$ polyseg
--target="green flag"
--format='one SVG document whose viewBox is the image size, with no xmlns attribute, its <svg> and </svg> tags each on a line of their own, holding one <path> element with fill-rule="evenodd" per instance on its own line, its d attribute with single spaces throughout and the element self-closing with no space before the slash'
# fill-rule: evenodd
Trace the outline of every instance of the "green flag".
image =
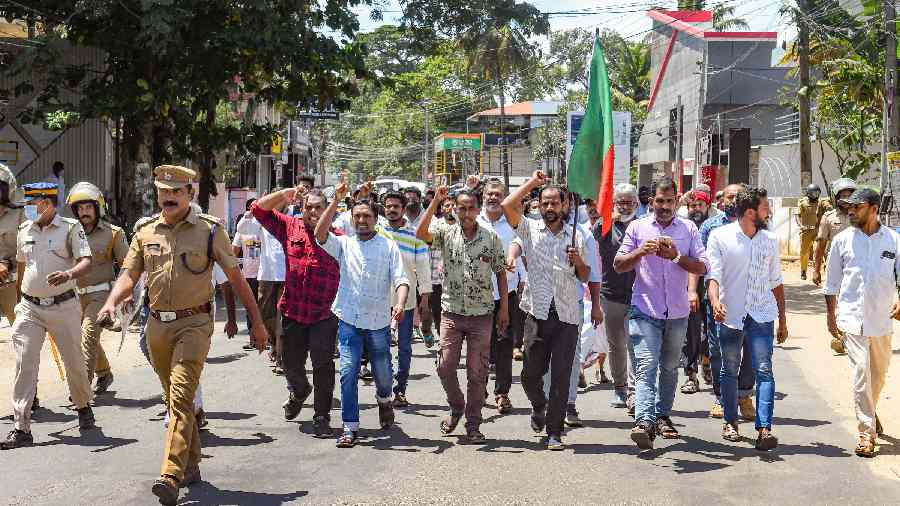
<svg viewBox="0 0 900 506">
<path fill-rule="evenodd" d="M 589 95 L 586 111 L 568 164 L 567 181 L 569 190 L 579 194 L 583 197 L 595 199 L 598 211 L 602 219 L 602 235 L 606 236 L 612 224 L 614 160 L 613 128 L 611 94 L 607 68 L 603 48 L 598 35 L 595 40 L 590 72 Z"/>
</svg>

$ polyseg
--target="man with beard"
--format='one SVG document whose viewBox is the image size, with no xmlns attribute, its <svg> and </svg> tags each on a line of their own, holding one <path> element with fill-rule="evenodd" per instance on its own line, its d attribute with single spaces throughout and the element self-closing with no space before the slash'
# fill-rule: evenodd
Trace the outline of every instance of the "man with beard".
<svg viewBox="0 0 900 506">
<path fill-rule="evenodd" d="M 776 448 L 778 440 L 772 433 L 772 422 L 775 388 L 772 364 L 772 356 L 775 337 L 774 320 L 778 318 L 777 341 L 781 345 L 788 336 L 778 239 L 775 234 L 767 230 L 769 208 L 766 191 L 760 188 L 747 188 L 738 194 L 735 201 L 737 221 L 716 229 L 710 236 L 708 253 L 710 261 L 708 294 L 715 320 L 720 324 L 719 341 L 723 358 L 720 380 L 724 418 L 722 437 L 728 441 L 739 442 L 737 389 L 742 350 L 745 342 L 749 342 L 750 356 L 755 371 L 757 395 L 755 425 L 758 434 L 755 445 L 757 450 L 766 451 Z"/>
<path fill-rule="evenodd" d="M 517 289 L 520 283 L 521 264 L 517 262 L 515 271 L 506 271 L 506 297 L 510 324 L 501 329 L 498 324 L 492 327 L 491 346 L 491 355 L 495 368 L 495 383 L 494 387 L 495 405 L 500 414 L 509 414 L 512 409 L 509 393 L 512 383 L 513 350 L 517 332 L 520 328 L 520 320 L 519 299 Z M 484 206 L 477 218 L 479 223 L 495 233 L 501 241 L 504 263 L 508 251 L 516 235 L 505 216 L 501 204 L 507 193 L 505 185 L 498 179 L 489 179 L 483 187 Z M 495 321 L 500 311 L 503 295 L 498 288 L 498 278 L 492 276 L 491 281 L 493 287 L 494 313 Z"/>
<path fill-rule="evenodd" d="M 708 269 L 708 261 L 696 227 L 692 222 L 675 216 L 676 196 L 675 184 L 671 179 L 665 178 L 653 183 L 653 213 L 630 224 L 614 261 L 614 267 L 617 272 L 636 271 L 629 322 L 629 333 L 634 352 L 635 385 L 636 393 L 635 425 L 630 436 L 640 449 L 650 449 L 657 434 L 667 439 L 680 437 L 669 416 L 674 400 L 678 373 L 677 368 L 685 337 L 690 306 L 686 290 L 689 274 L 704 275 Z"/>
<path fill-rule="evenodd" d="M 568 192 L 557 186 L 546 186 L 550 179 L 538 169 L 527 182 L 506 198 L 501 204 L 508 223 L 516 232 L 521 244 L 522 253 L 527 259 L 528 282 L 523 293 L 520 307 L 525 312 L 524 337 L 525 347 L 521 383 L 532 405 L 531 426 L 535 432 L 547 431 L 547 448 L 551 450 L 564 450 L 562 435 L 570 382 L 570 376 L 583 317 L 579 296 L 580 285 L 588 280 L 590 268 L 585 262 L 585 242 L 582 233 L 566 225 L 563 219 L 564 202 L 568 197 Z M 527 194 L 542 186 L 538 198 L 542 220 L 522 216 L 522 202 Z M 549 367 L 552 371 L 549 402 L 544 392 L 543 377 Z M 511 262 L 508 268 L 516 268 Z"/>
<path fill-rule="evenodd" d="M 820 199 L 821 189 L 815 184 L 810 184 L 805 190 L 805 196 L 800 201 L 798 205 L 798 213 L 795 220 L 800 227 L 800 237 L 801 241 L 800 256 L 801 279 L 805 280 L 809 261 L 813 251 L 813 243 L 815 242 L 820 221 L 825 213 L 830 210 L 830 205 L 826 199 Z"/>
<path fill-rule="evenodd" d="M 722 367 L 722 356 L 719 343 L 720 325 L 713 317 L 711 306 L 707 303 L 706 321 L 708 350 L 709 354 L 713 392 L 715 397 L 714 404 L 710 411 L 710 417 L 715 418 L 723 418 L 724 414 L 721 402 L 721 395 L 719 378 Z M 749 344 L 745 340 L 745 346 L 741 355 L 741 361 L 740 374 L 738 380 L 738 403 L 741 417 L 747 420 L 754 420 L 756 411 L 751 398 L 755 381 L 755 377 L 751 362 Z M 731 184 L 724 189 L 722 208 L 723 214 L 706 220 L 700 228 L 700 234 L 704 247 L 707 246 L 709 237 L 713 230 L 737 220 L 735 201 L 739 192 L 746 188 L 741 184 Z"/>
<path fill-rule="evenodd" d="M 466 419 L 466 439 L 469 444 L 481 443 L 485 439 L 480 430 L 493 328 L 504 333 L 508 324 L 505 254 L 500 237 L 479 219 L 480 207 L 477 194 L 469 190 L 463 190 L 457 195 L 455 209 L 459 223 L 449 225 L 440 223 L 429 230 L 431 219 L 439 204 L 447 197 L 447 186 L 440 186 L 417 230 L 417 237 L 432 244 L 432 249 L 441 252 L 445 267 L 444 280 L 447 289 L 442 294 L 442 326 L 440 330 L 440 350 L 437 370 L 452 412 L 441 422 L 440 429 L 443 434 L 452 434 L 464 414 Z M 468 342 L 466 357 L 467 373 L 467 396 L 463 395 L 458 382 L 457 373 L 463 340 Z M 499 301 L 494 302 L 492 280 L 495 276 L 500 295 Z M 508 355 L 511 376 L 511 344 Z"/>
<path fill-rule="evenodd" d="M 692 394 L 699 391 L 699 381 L 697 377 L 699 369 L 702 348 L 703 324 L 705 317 L 705 303 L 702 302 L 705 294 L 703 277 L 690 274 L 688 280 L 688 296 L 691 308 L 691 312 L 688 318 L 688 325 L 685 344 L 682 352 L 685 360 L 684 370 L 686 377 L 685 383 L 681 387 L 680 392 L 687 394 Z M 708 193 L 694 189 L 687 207 L 688 217 L 699 229 L 709 217 L 710 205 L 710 198 Z"/>
<path fill-rule="evenodd" d="M 639 205 L 636 211 L 635 217 L 640 218 L 652 212 L 652 208 L 650 203 L 652 196 L 650 188 L 646 186 L 641 186 L 638 192 Z"/>
<path fill-rule="evenodd" d="M 602 220 L 598 220 L 593 229 L 593 233 L 598 243 L 603 272 L 600 293 L 600 302 L 605 314 L 604 322 L 609 348 L 609 358 L 614 390 L 611 405 L 618 408 L 627 407 L 629 412 L 634 412 L 634 377 L 632 363 L 633 351 L 628 334 L 627 315 L 630 307 L 635 275 L 633 271 L 618 273 L 613 266 L 614 260 L 628 227 L 634 220 L 639 202 L 636 190 L 633 185 L 624 183 L 615 186 L 614 197 L 615 208 L 613 215 L 613 225 L 606 236 L 602 236 Z"/>
<path fill-rule="evenodd" d="M 411 186 L 403 189 L 401 191 L 406 201 L 404 213 L 407 221 L 413 229 L 417 228 L 423 216 L 422 197 L 421 191 L 416 186 Z"/>
<path fill-rule="evenodd" d="M 290 395 L 283 405 L 285 420 L 293 420 L 298 416 L 307 397 L 314 391 L 314 405 L 313 428 L 316 438 L 331 437 L 330 413 L 335 382 L 334 350 L 338 322 L 331 309 L 339 284 L 339 268 L 336 260 L 315 242 L 314 231 L 321 214 L 329 203 L 321 190 L 303 185 L 267 195 L 255 203 L 251 208 L 254 218 L 279 242 L 286 253 L 286 269 L 284 294 L 278 305 L 282 320 L 281 358 Z M 302 218 L 286 215 L 274 210 L 294 201 L 303 201 Z M 309 355 L 313 369 L 313 387 L 309 383 L 306 374 L 306 361 Z"/>
<path fill-rule="evenodd" d="M 15 378 L 13 388 L 14 428 L 0 445 L 0 449 L 6 450 L 32 445 L 30 408 L 35 396 L 37 377 L 42 347 L 47 333 L 53 335 L 66 370 L 66 377 L 72 401 L 78 413 L 79 428 L 83 430 L 95 428 L 95 420 L 90 404 L 91 392 L 81 348 L 80 327 L 81 309 L 75 299 L 75 281 L 89 270 L 91 261 L 91 251 L 81 225 L 77 220 L 61 217 L 56 211 L 57 189 L 55 184 L 43 182 L 24 186 L 27 204 L 25 214 L 32 219 L 20 225 L 17 237 L 16 270 L 20 275 L 16 281 L 16 292 L 21 295 L 21 301 L 16 308 L 16 318 L 11 330 L 11 340 L 16 356 Z"/>
<path fill-rule="evenodd" d="M 261 353 L 267 337 L 264 324 L 251 291 L 239 268 L 223 224 L 215 217 L 191 209 L 196 172 L 181 166 L 161 165 L 154 170 L 161 214 L 144 222 L 136 231 L 123 266 L 123 270 L 98 316 L 98 320 L 112 319 L 116 306 L 129 296 L 142 273 L 146 272 L 150 312 L 146 332 L 152 362 L 166 395 L 169 418 L 163 462 L 160 473 L 151 490 L 164 505 L 176 505 L 180 488 L 200 482 L 201 444 L 194 406 L 194 398 L 209 349 L 214 325 L 212 312 L 214 262 L 219 265 L 244 306 L 251 313 L 253 324 L 251 335 Z"/>
<path fill-rule="evenodd" d="M 406 394 L 411 363 L 414 316 L 414 311 L 418 305 L 421 314 L 430 310 L 429 297 L 432 289 L 430 260 L 427 243 L 416 237 L 416 229 L 404 214 L 404 209 L 408 209 L 408 203 L 404 194 L 394 191 L 389 191 L 383 196 L 382 201 L 388 223 L 387 227 L 379 228 L 379 233 L 394 242 L 400 250 L 407 279 L 410 283 L 409 296 L 405 304 L 405 311 L 397 326 L 398 364 L 396 378 L 397 383 L 394 389 L 394 406 L 400 408 L 408 407 L 409 403 Z M 392 303 L 396 303 L 393 292 L 384 294 L 392 297 Z"/>
<path fill-rule="evenodd" d="M 821 286 L 821 270 L 826 251 L 832 239 L 838 234 L 850 226 L 849 217 L 849 205 L 845 201 L 856 189 L 856 183 L 850 178 L 840 178 L 832 183 L 832 191 L 836 204 L 835 208 L 825 214 L 822 219 L 818 230 L 814 266 L 813 283 L 817 286 Z M 830 346 L 833 351 L 838 354 L 847 353 L 841 339 L 832 338 Z"/>
<path fill-rule="evenodd" d="M 359 421 L 358 378 L 363 345 L 368 349 L 374 375 L 380 425 L 385 430 L 395 422 L 391 393 L 392 371 L 390 348 L 390 324 L 404 318 L 406 302 L 410 285 L 397 244 L 376 231 L 377 208 L 371 200 L 357 201 L 352 208 L 352 225 L 356 232 L 355 236 L 339 236 L 328 232 L 339 202 L 347 193 L 346 181 L 342 181 L 335 187 L 335 197 L 318 221 L 315 230 L 317 243 L 338 262 L 340 270 L 338 290 L 332 310 L 339 320 L 338 329 L 340 360 L 341 403 L 343 432 L 335 445 L 340 448 L 354 447 L 358 439 Z M 393 290 L 394 297 L 387 296 Z"/>
<path fill-rule="evenodd" d="M 108 295 L 116 276 L 115 267 L 121 266 L 128 252 L 124 230 L 105 221 L 106 211 L 105 200 L 99 188 L 90 183 L 81 182 L 74 185 L 67 199 L 72 213 L 81 223 L 92 251 L 92 260 L 90 268 L 76 283 L 82 310 L 82 349 L 86 365 L 89 383 L 91 383 L 96 372 L 97 380 L 94 394 L 103 394 L 113 382 L 113 377 L 107 357 L 100 342 L 102 327 L 97 324 L 97 315 Z M 129 322 L 119 322 L 125 326 Z"/>
<path fill-rule="evenodd" d="M 857 189 L 845 202 L 852 227 L 843 231 L 832 240 L 826 274 L 825 292 L 828 330 L 834 338 L 842 340 L 847 350 L 853 373 L 853 395 L 858 428 L 856 455 L 863 457 L 875 457 L 875 439 L 883 432 L 876 410 L 892 356 L 891 340 L 893 331 L 892 318 L 900 321 L 900 304 L 895 297 L 896 281 L 900 273 L 900 236 L 879 222 L 880 195 L 872 189 Z"/>
</svg>

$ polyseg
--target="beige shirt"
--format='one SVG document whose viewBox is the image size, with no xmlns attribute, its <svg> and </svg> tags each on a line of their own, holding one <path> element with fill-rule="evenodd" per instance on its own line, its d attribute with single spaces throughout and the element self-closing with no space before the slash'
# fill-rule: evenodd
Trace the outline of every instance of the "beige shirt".
<svg viewBox="0 0 900 506">
<path fill-rule="evenodd" d="M 82 258 L 91 256 L 91 249 L 81 225 L 77 220 L 62 217 L 57 213 L 51 222 L 42 228 L 36 223 L 27 221 L 20 226 L 17 237 L 17 251 L 16 260 L 25 264 L 21 287 L 23 293 L 33 297 L 50 297 L 62 294 L 75 288 L 75 281 L 71 280 L 58 286 L 50 286 L 46 278 L 51 273 L 70 269 Z"/>
<path fill-rule="evenodd" d="M 210 302 L 213 297 L 213 261 L 225 269 L 237 267 L 238 261 L 234 254 L 227 232 L 217 218 L 190 210 L 185 218 L 174 226 L 167 225 L 161 214 L 148 220 L 137 228 L 122 268 L 148 273 L 147 284 L 151 309 L 158 311 L 171 311 L 194 308 Z M 206 254 L 213 225 L 216 225 L 211 251 L 212 261 Z"/>
<path fill-rule="evenodd" d="M 84 288 L 113 281 L 115 277 L 114 264 L 122 265 L 128 251 L 124 230 L 100 219 L 93 231 L 86 235 L 92 252 L 92 262 L 89 271 L 77 280 L 77 287 Z"/>
<path fill-rule="evenodd" d="M 0 262 L 7 263 L 11 271 L 15 269 L 15 261 L 17 250 L 17 238 L 19 226 L 25 221 L 24 212 L 23 208 L 8 208 L 0 205 L 0 238 Z"/>
<path fill-rule="evenodd" d="M 838 209 L 833 209 L 824 215 L 820 223 L 817 236 L 818 240 L 830 241 L 839 233 L 850 226 L 849 217 L 846 213 L 841 213 Z"/>
</svg>

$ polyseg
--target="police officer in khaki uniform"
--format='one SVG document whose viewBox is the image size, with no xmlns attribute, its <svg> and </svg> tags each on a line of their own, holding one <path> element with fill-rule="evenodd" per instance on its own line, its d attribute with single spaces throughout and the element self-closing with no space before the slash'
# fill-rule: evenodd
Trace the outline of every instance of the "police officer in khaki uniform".
<svg viewBox="0 0 900 506">
<path fill-rule="evenodd" d="M 836 235 L 850 226 L 848 210 L 850 205 L 843 201 L 851 196 L 857 187 L 856 182 L 848 178 L 840 178 L 832 183 L 832 193 L 835 197 L 835 208 L 825 214 L 821 220 L 817 235 L 817 244 L 814 263 L 815 268 L 812 280 L 816 286 L 821 286 L 821 271 L 830 242 Z M 832 337 L 830 347 L 836 354 L 845 354 L 846 350 L 842 340 Z"/>
<path fill-rule="evenodd" d="M 90 270 L 78 280 L 76 290 L 78 294 L 83 312 L 82 321 L 82 348 L 85 360 L 89 382 L 92 382 L 96 371 L 97 381 L 94 393 L 99 394 L 105 393 L 114 380 L 109 362 L 100 342 L 102 329 L 97 323 L 97 313 L 107 299 L 115 278 L 114 265 L 122 265 L 128 250 L 124 230 L 105 221 L 106 212 L 104 196 L 96 186 L 87 182 L 80 182 L 72 187 L 66 201 L 70 208 L 73 216 L 79 220 L 85 231 L 92 253 L 92 261 Z"/>
<path fill-rule="evenodd" d="M 210 345 L 214 324 L 211 312 L 213 263 L 218 263 L 255 323 L 251 331 L 251 337 L 261 352 L 268 337 L 252 293 L 240 271 L 225 228 L 216 217 L 194 212 L 190 206 L 194 191 L 195 171 L 179 166 L 161 165 L 154 172 L 161 214 L 144 222 L 136 231 L 123 265 L 123 272 L 98 315 L 101 321 L 112 321 L 116 306 L 128 297 L 141 274 L 146 271 L 150 313 L 146 333 L 152 363 L 166 393 L 169 418 L 161 476 L 153 483 L 152 491 L 164 505 L 176 505 L 179 486 L 187 486 L 200 480 L 200 439 L 193 406 L 194 397 Z"/>
<path fill-rule="evenodd" d="M 94 416 L 89 404 L 91 393 L 81 347 L 80 319 L 81 309 L 76 298 L 75 281 L 90 269 L 91 251 L 80 223 L 76 220 L 60 217 L 56 210 L 57 185 L 44 182 L 25 185 L 26 214 L 33 219 L 20 225 L 17 237 L 17 270 L 21 275 L 17 281 L 17 291 L 21 296 L 12 330 L 12 341 L 16 356 L 16 369 L 13 396 L 15 427 L 0 445 L 3 450 L 33 444 L 30 428 L 30 408 L 34 397 L 41 349 L 48 332 L 54 337 L 65 368 L 71 399 L 78 413 L 80 429 L 94 428 Z"/>
<path fill-rule="evenodd" d="M 16 264 L 16 240 L 19 226 L 25 221 L 24 208 L 12 204 L 16 190 L 16 181 L 14 176 L 7 166 L 0 162 L 0 315 L 7 318 L 11 326 L 15 322 L 15 306 L 18 302 L 15 283 L 17 279 Z"/>
<path fill-rule="evenodd" d="M 797 222 L 801 229 L 800 235 L 801 239 L 800 261 L 801 265 L 801 279 L 805 280 L 808 264 L 813 252 L 813 245 L 822 216 L 831 209 L 829 203 L 824 199 L 820 199 L 821 190 L 816 184 L 811 184 L 805 189 L 806 196 L 800 200 L 798 205 L 799 209 L 797 217 Z"/>
</svg>

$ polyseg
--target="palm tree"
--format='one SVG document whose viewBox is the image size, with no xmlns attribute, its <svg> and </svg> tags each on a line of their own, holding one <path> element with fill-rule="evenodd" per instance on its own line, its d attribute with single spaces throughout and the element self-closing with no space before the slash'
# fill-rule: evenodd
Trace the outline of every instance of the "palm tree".
<svg viewBox="0 0 900 506">
<path fill-rule="evenodd" d="M 613 70 L 615 74 L 614 85 L 617 91 L 633 100 L 637 104 L 641 104 L 649 98 L 651 78 L 651 69 L 650 46 L 641 42 L 635 43 L 623 41 L 620 44 L 618 61 Z"/>
<path fill-rule="evenodd" d="M 713 15 L 713 28 L 717 31 L 726 31 L 738 29 L 743 30 L 751 28 L 745 19 L 734 17 L 735 7 L 719 2 L 714 5 L 712 9 Z"/>
<path fill-rule="evenodd" d="M 506 157 L 506 148 L 504 136 L 505 116 L 505 101 L 508 77 L 512 74 L 528 66 L 535 56 L 534 47 L 513 24 L 489 27 L 483 31 L 464 36 L 460 40 L 460 46 L 466 53 L 465 63 L 470 74 L 494 83 L 499 96 L 500 112 L 501 163 L 505 184 L 509 188 L 509 169 Z"/>
</svg>

